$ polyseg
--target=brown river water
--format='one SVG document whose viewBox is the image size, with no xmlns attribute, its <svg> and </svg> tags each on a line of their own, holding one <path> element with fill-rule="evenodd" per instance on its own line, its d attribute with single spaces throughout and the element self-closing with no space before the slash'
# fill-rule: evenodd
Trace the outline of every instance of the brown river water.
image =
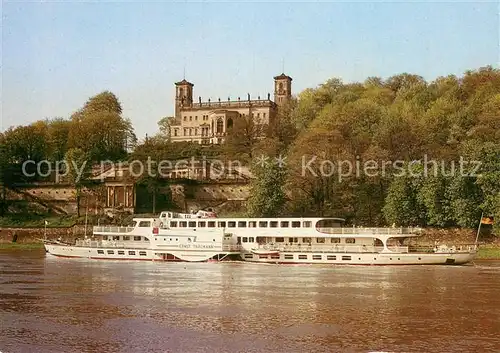
<svg viewBox="0 0 500 353">
<path fill-rule="evenodd" d="M 500 352 L 500 262 L 479 262 L 466 266 L 392 266 L 382 267 L 303 265 L 274 265 L 239 263 L 176 263 L 130 262 L 56 258 L 38 251 L 17 251 L 0 251 L 0 352 L 237 352 Z"/>
</svg>

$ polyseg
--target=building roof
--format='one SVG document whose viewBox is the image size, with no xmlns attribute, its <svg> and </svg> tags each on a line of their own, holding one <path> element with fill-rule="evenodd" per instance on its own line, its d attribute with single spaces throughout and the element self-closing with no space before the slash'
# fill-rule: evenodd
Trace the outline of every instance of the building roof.
<svg viewBox="0 0 500 353">
<path fill-rule="evenodd" d="M 288 80 L 292 81 L 292 78 L 291 77 L 286 75 L 283 72 L 281 75 L 277 76 L 274 77 L 275 81 L 277 79 L 290 79 Z"/>
<path fill-rule="evenodd" d="M 185 79 L 182 79 L 184 80 L 175 83 L 175 85 L 188 85 L 193 86 L 195 85 L 189 82 Z"/>
</svg>

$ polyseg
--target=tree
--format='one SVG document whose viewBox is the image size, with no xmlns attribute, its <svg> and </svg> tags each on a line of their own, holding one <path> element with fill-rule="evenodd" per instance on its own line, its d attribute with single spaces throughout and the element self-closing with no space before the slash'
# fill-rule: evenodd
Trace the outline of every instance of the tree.
<svg viewBox="0 0 500 353">
<path fill-rule="evenodd" d="M 274 163 L 268 163 L 264 165 L 260 165 L 254 164 L 252 169 L 254 176 L 250 186 L 250 196 L 247 202 L 247 207 L 249 215 L 253 217 L 275 217 L 281 214 L 286 200 L 286 196 L 284 190 L 284 186 L 286 173 L 284 168 Z"/>
<path fill-rule="evenodd" d="M 75 196 L 77 207 L 77 214 L 80 218 L 80 203 L 84 188 L 86 184 L 89 172 L 90 172 L 91 164 L 89 160 L 89 155 L 80 149 L 74 148 L 67 151 L 65 158 L 68 170 L 67 171 L 67 178 L 69 182 L 73 187 L 75 192 Z"/>
</svg>

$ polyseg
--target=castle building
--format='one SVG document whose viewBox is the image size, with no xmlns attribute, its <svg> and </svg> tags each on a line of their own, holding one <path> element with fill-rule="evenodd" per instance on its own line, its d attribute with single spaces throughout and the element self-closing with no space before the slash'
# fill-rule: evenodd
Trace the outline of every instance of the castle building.
<svg viewBox="0 0 500 353">
<path fill-rule="evenodd" d="M 232 127 L 237 119 L 252 117 L 255 124 L 272 125 L 276 118 L 278 109 L 291 99 L 291 86 L 292 78 L 282 73 L 281 75 L 274 77 L 274 101 L 268 93 L 267 99 L 250 99 L 250 95 L 243 99 L 220 101 L 202 101 L 200 96 L 197 102 L 193 102 L 193 84 L 185 80 L 175 83 L 176 88 L 175 107 L 175 115 L 170 124 L 170 137 L 172 142 L 189 141 L 204 144 L 218 144 L 224 142 L 224 138 Z"/>
</svg>

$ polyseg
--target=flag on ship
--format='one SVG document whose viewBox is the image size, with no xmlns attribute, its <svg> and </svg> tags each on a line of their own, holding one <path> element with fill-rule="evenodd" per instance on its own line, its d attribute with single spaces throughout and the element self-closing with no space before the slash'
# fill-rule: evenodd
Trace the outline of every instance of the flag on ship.
<svg viewBox="0 0 500 353">
<path fill-rule="evenodd" d="M 481 224 L 493 225 L 494 221 L 494 218 L 492 217 L 482 217 L 481 222 Z"/>
</svg>

